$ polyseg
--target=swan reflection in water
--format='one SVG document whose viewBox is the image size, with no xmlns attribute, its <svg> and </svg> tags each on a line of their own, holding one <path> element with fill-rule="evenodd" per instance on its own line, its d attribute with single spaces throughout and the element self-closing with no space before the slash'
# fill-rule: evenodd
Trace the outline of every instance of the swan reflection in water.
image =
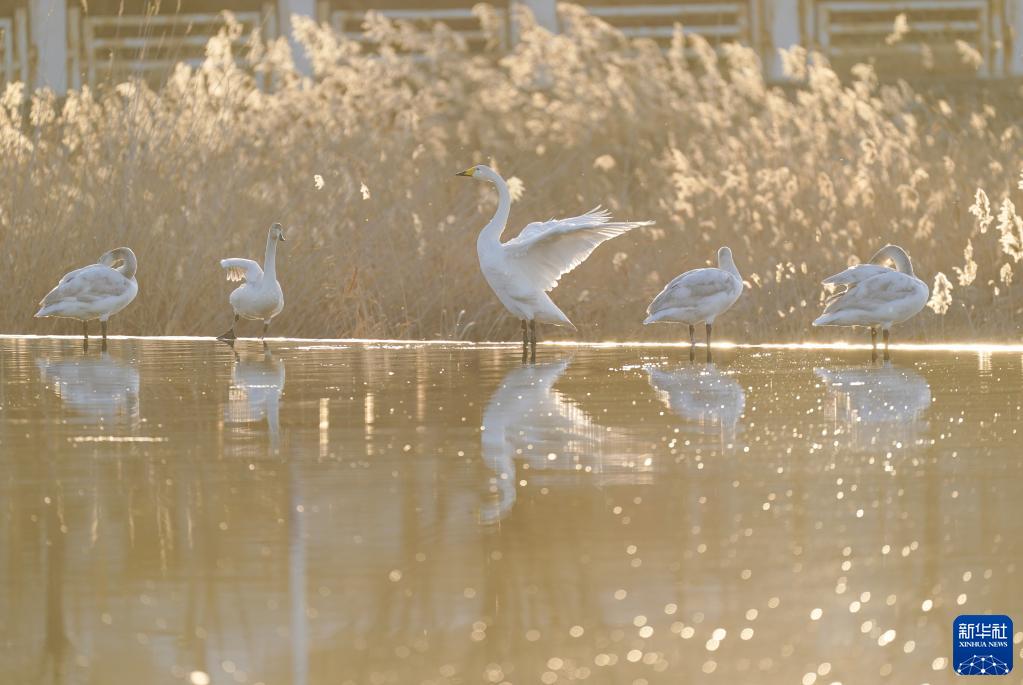
<svg viewBox="0 0 1023 685">
<path fill-rule="evenodd" d="M 862 448 L 890 445 L 899 442 L 906 444 L 915 442 L 918 431 L 927 426 L 921 417 L 932 401 L 930 385 L 923 376 L 908 368 L 893 367 L 890 361 L 878 367 L 835 369 L 816 368 L 814 373 L 823 381 L 829 392 L 828 411 L 836 422 L 846 424 L 854 446 Z"/>
<path fill-rule="evenodd" d="M 481 440 L 483 461 L 494 474 L 496 501 L 484 506 L 480 514 L 482 523 L 494 523 L 504 518 L 511 512 L 516 500 L 516 459 L 522 460 L 528 470 L 598 473 L 604 470 L 600 444 L 602 429 L 594 423 L 592 417 L 575 402 L 552 387 L 570 365 L 570 358 L 561 361 L 516 368 L 509 372 L 492 395 L 483 413 L 483 428 Z"/>
<path fill-rule="evenodd" d="M 675 414 L 698 427 L 699 431 L 707 435 L 719 434 L 723 443 L 734 442 L 746 404 L 746 394 L 740 383 L 713 364 L 691 364 L 669 371 L 653 366 L 645 366 L 649 382 L 667 408 Z"/>
<path fill-rule="evenodd" d="M 285 366 L 283 360 L 274 358 L 268 348 L 263 355 L 251 358 L 236 357 L 232 372 L 229 394 L 224 416 L 225 423 L 243 428 L 266 421 L 272 447 L 276 447 L 278 443 L 279 427 L 279 406 L 285 383 Z"/>
<path fill-rule="evenodd" d="M 78 357 L 55 361 L 47 357 L 34 360 L 44 383 L 59 397 L 63 406 L 72 416 L 68 423 L 89 424 L 100 422 L 137 428 L 141 422 L 139 397 L 140 379 L 138 369 L 132 364 L 112 357 L 104 351 L 99 357 Z"/>
</svg>

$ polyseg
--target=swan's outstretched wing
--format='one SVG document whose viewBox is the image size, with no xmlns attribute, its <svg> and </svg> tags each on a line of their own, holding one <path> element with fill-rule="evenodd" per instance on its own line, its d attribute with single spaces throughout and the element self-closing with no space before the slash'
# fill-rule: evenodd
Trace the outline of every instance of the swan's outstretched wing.
<svg viewBox="0 0 1023 685">
<path fill-rule="evenodd" d="M 39 303 L 42 308 L 64 301 L 72 299 L 85 304 L 90 304 L 98 300 L 108 297 L 116 297 L 122 295 L 128 287 L 128 281 L 123 275 L 107 266 L 99 264 L 94 264 L 69 273 L 62 278 L 57 286 L 48 293 Z"/>
<path fill-rule="evenodd" d="M 878 275 L 895 270 L 888 268 L 888 267 L 870 263 L 865 263 L 852 266 L 839 273 L 822 280 L 822 284 L 831 288 L 836 288 L 842 286 L 851 286 Z"/>
<path fill-rule="evenodd" d="M 742 285 L 739 280 L 721 269 L 710 267 L 688 271 L 669 282 L 648 307 L 647 312 L 649 316 L 666 309 L 682 309 L 699 305 L 713 297 L 733 294 L 737 289 L 741 291 Z"/>
<path fill-rule="evenodd" d="M 580 264 L 603 242 L 640 226 L 652 225 L 652 221 L 636 222 L 611 222 L 609 211 L 597 207 L 581 216 L 528 224 L 518 236 L 504 244 L 505 254 L 513 258 L 530 279 L 548 291 L 556 286 L 561 276 L 569 272 Z"/>
<path fill-rule="evenodd" d="M 263 277 L 263 272 L 258 263 L 252 260 L 240 258 L 230 258 L 221 260 L 221 266 L 227 270 L 227 280 L 234 282 L 243 280 L 250 283 L 259 281 Z"/>
</svg>

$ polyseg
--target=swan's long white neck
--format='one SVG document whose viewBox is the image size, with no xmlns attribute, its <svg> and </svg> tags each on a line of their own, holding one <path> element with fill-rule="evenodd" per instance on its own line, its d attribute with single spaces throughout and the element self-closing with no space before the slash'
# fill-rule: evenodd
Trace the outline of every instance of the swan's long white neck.
<svg viewBox="0 0 1023 685">
<path fill-rule="evenodd" d="M 742 278 L 734 262 L 734 260 L 730 252 L 726 252 L 725 254 L 719 254 L 718 263 L 719 268 L 732 274 L 741 281 Z"/>
<path fill-rule="evenodd" d="M 869 263 L 876 264 L 882 264 L 887 260 L 891 260 L 895 265 L 898 271 L 911 276 L 915 276 L 909 254 L 902 248 L 895 245 L 887 245 L 879 250 L 871 259 Z"/>
<path fill-rule="evenodd" d="M 120 250 L 117 255 L 123 260 L 123 264 L 119 265 L 116 270 L 129 279 L 133 279 L 137 271 L 137 260 L 133 252 L 129 250 Z"/>
<path fill-rule="evenodd" d="M 276 280 L 276 259 L 277 239 L 275 241 L 272 230 L 268 236 L 263 267 L 264 277 L 271 281 Z"/>
<path fill-rule="evenodd" d="M 511 200 L 508 184 L 499 175 L 495 174 L 492 180 L 498 191 L 498 206 L 492 219 L 482 230 L 478 238 L 478 248 L 500 244 L 501 235 L 506 226 L 510 212 Z"/>
</svg>

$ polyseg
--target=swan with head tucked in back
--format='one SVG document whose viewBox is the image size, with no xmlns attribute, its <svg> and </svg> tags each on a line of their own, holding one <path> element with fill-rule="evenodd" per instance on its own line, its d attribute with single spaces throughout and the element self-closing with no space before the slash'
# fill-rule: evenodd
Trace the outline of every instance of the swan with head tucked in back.
<svg viewBox="0 0 1023 685">
<path fill-rule="evenodd" d="M 884 354 L 887 359 L 889 352 L 890 329 L 893 325 L 905 321 L 919 313 L 927 303 L 929 296 L 929 287 L 915 276 L 910 258 L 903 248 L 889 244 L 879 250 L 868 263 L 856 265 L 824 280 L 823 284 L 830 290 L 837 290 L 827 301 L 824 313 L 813 322 L 813 326 L 865 326 L 870 328 L 873 348 L 876 355 L 878 327 L 882 330 L 885 347 Z M 884 265 L 889 260 L 896 266 L 895 270 Z"/>
<path fill-rule="evenodd" d="M 97 263 L 73 271 L 65 275 L 59 282 L 40 302 L 40 308 L 34 317 L 60 317 L 78 319 L 83 323 L 83 347 L 88 350 L 88 322 L 97 319 L 101 322 L 104 349 L 106 349 L 108 319 L 123 309 L 135 299 L 139 288 L 136 280 L 137 258 L 129 247 L 119 247 L 102 254 Z"/>
<path fill-rule="evenodd" d="M 508 183 L 496 172 L 486 165 L 477 165 L 457 174 L 493 184 L 498 190 L 498 206 L 493 218 L 482 230 L 476 243 L 481 270 L 486 280 L 505 308 L 521 321 L 523 334 L 523 360 L 531 345 L 531 357 L 535 361 L 536 323 L 547 323 L 576 329 L 569 319 L 548 296 L 561 277 L 581 264 L 601 243 L 637 227 L 651 225 L 651 221 L 633 222 L 612 222 L 609 212 L 598 207 L 581 216 L 530 223 L 514 238 L 502 243 L 501 238 L 509 217 L 511 198 Z"/>
<path fill-rule="evenodd" d="M 234 311 L 234 318 L 231 329 L 217 338 L 233 346 L 236 339 L 235 327 L 240 318 L 264 321 L 263 334 L 264 339 L 269 329 L 272 318 L 282 311 L 284 304 L 283 292 L 276 276 L 276 254 L 278 242 L 286 241 L 281 223 L 274 223 L 269 229 L 266 246 L 263 269 L 256 261 L 242 258 L 221 259 L 220 265 L 227 270 L 227 280 L 244 282 L 232 292 L 229 301 Z"/>
<path fill-rule="evenodd" d="M 721 247 L 718 252 L 718 267 L 701 268 L 688 271 L 669 282 L 650 304 L 644 324 L 663 322 L 679 322 L 688 324 L 690 337 L 690 358 L 694 356 L 695 340 L 695 325 L 702 322 L 706 324 L 707 356 L 710 360 L 712 329 L 715 319 L 730 308 L 742 294 L 743 283 L 729 247 Z"/>
</svg>

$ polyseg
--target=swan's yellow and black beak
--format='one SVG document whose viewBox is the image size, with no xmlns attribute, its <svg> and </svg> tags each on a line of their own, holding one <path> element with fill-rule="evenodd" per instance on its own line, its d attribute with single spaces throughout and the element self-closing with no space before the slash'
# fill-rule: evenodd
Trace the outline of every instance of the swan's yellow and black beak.
<svg viewBox="0 0 1023 685">
<path fill-rule="evenodd" d="M 472 177 L 477 169 L 474 166 L 456 174 L 456 176 Z"/>
</svg>

